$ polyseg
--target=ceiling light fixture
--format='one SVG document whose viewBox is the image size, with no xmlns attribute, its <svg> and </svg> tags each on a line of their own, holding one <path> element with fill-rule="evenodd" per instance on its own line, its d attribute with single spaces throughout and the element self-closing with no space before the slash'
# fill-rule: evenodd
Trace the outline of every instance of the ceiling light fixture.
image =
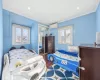
<svg viewBox="0 0 100 80">
<path fill-rule="evenodd" d="M 81 8 L 77 7 L 77 11 L 78 10 Z"/>
<path fill-rule="evenodd" d="M 29 10 L 32 8 L 28 7 L 28 11 Z"/>
</svg>

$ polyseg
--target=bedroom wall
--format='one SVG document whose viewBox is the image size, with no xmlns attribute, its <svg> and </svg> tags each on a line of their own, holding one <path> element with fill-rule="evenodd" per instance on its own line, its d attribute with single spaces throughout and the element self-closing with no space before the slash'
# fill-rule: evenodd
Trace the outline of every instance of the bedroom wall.
<svg viewBox="0 0 100 80">
<path fill-rule="evenodd" d="M 100 2 L 96 12 L 96 20 L 97 32 L 100 32 Z"/>
<path fill-rule="evenodd" d="M 3 28 L 2 24 L 3 26 L 2 17 L 2 0 L 0 0 L 0 80 L 1 80 L 1 71 L 2 65 L 1 67 L 2 63 L 2 59 L 3 49 Z"/>
<path fill-rule="evenodd" d="M 24 46 L 28 49 L 32 49 L 36 50 L 37 53 L 38 51 L 38 41 L 37 43 L 38 39 L 38 22 L 35 21 L 24 17 L 8 11 L 7 10 L 3 10 L 3 27 L 4 31 L 3 29 L 4 33 L 3 38 L 4 40 L 3 46 L 4 45 L 3 49 L 4 47 L 3 51 L 4 53 L 8 52 L 9 49 L 13 46 L 12 43 L 12 25 L 13 23 L 21 25 L 26 26 L 31 28 L 31 43 L 26 45 L 23 45 L 23 46 Z M 22 45 L 18 46 L 14 46 L 18 48 L 21 46 L 22 46 Z"/>
<path fill-rule="evenodd" d="M 59 23 L 58 24 L 58 28 L 61 27 L 68 26 L 69 25 L 73 25 L 73 45 L 77 45 L 75 46 L 82 44 L 92 44 L 96 41 L 95 40 L 96 35 L 95 37 L 96 31 L 96 13 L 92 13 L 87 15 L 79 17 L 78 17 L 74 19 L 68 20 L 70 21 L 66 21 Z M 55 29 L 51 29 L 50 32 L 51 33 L 55 36 L 55 43 L 56 49 L 62 49 L 66 50 L 68 45 L 66 44 L 59 44 L 58 41 L 58 30 L 56 27 Z"/>
</svg>

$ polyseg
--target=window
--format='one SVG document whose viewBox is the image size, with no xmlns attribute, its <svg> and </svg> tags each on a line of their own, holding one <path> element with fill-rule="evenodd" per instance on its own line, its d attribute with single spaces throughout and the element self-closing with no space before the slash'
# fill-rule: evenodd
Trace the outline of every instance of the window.
<svg viewBox="0 0 100 80">
<path fill-rule="evenodd" d="M 28 44 L 30 44 L 30 28 L 18 25 L 14 24 L 12 26 L 12 44 L 15 45 Z"/>
<path fill-rule="evenodd" d="M 72 45 L 72 26 L 66 26 L 68 27 L 63 27 L 58 29 L 58 42 L 61 44 L 68 44 Z"/>
</svg>

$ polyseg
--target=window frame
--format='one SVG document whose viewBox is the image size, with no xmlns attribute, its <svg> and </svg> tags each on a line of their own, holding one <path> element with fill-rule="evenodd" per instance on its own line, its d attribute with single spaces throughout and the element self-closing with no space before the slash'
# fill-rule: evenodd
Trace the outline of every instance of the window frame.
<svg viewBox="0 0 100 80">
<path fill-rule="evenodd" d="M 25 26 L 23 26 L 16 24 L 12 24 L 12 45 L 21 45 L 30 44 L 30 28 Z M 17 43 L 16 40 L 16 28 L 20 28 L 21 30 L 21 42 Z M 25 42 L 22 40 L 23 36 L 23 30 L 26 29 L 28 30 L 28 40 L 29 41 Z"/>
<path fill-rule="evenodd" d="M 58 28 L 58 42 L 59 44 L 63 44 L 72 45 L 73 43 L 73 26 L 66 26 Z M 64 44 L 61 40 L 60 31 L 63 30 L 64 30 L 64 36 L 66 36 L 66 30 L 70 29 L 71 31 L 71 36 L 69 44 L 67 41 L 66 43 L 66 39 L 65 37 Z"/>
</svg>

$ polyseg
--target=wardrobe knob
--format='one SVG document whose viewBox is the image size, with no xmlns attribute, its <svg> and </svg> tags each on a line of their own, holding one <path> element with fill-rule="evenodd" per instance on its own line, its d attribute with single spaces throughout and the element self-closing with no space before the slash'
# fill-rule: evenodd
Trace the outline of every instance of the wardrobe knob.
<svg viewBox="0 0 100 80">
<path fill-rule="evenodd" d="M 86 69 L 83 67 L 79 67 L 79 69 L 84 70 Z"/>
<path fill-rule="evenodd" d="M 82 58 L 78 57 L 78 60 L 81 61 L 81 59 Z"/>
</svg>

